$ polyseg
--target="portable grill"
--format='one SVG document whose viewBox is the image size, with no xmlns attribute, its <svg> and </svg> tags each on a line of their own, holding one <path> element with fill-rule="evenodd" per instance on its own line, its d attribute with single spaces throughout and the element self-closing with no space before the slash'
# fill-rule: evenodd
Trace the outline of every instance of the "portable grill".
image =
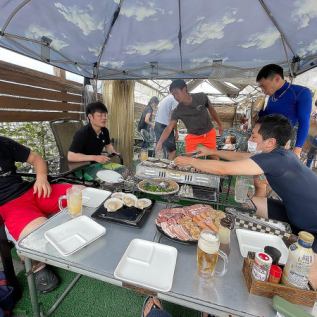
<svg viewBox="0 0 317 317">
<path fill-rule="evenodd" d="M 136 172 L 135 176 L 142 179 L 151 178 L 164 178 L 176 181 L 178 183 L 193 185 L 195 185 L 212 188 L 219 190 L 220 181 L 220 177 L 215 175 L 199 173 L 199 172 L 184 171 L 173 169 L 168 168 L 158 167 L 154 165 L 152 166 L 146 165 L 142 162 L 136 166 Z"/>
</svg>

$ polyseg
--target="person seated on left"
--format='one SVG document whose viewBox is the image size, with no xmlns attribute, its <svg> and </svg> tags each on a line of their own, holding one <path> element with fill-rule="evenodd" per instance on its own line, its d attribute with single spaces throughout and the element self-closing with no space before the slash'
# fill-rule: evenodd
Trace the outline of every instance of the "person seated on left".
<svg viewBox="0 0 317 317">
<path fill-rule="evenodd" d="M 0 214 L 10 234 L 15 240 L 19 240 L 40 226 L 46 221 L 48 216 L 59 211 L 58 200 L 60 196 L 65 195 L 66 191 L 72 185 L 68 184 L 56 184 L 50 185 L 47 178 L 47 165 L 40 155 L 32 151 L 27 147 L 7 137 L 0 136 Z M 58 286 L 58 277 L 43 263 L 33 263 L 33 270 L 35 277 L 36 288 L 43 293 L 50 292 Z M 33 182 L 24 181 L 16 172 L 17 169 L 15 165 L 16 162 L 26 162 L 32 165 L 36 172 L 36 180 Z"/>
<path fill-rule="evenodd" d="M 106 127 L 108 111 L 105 105 L 100 102 L 95 102 L 87 105 L 86 109 L 86 113 L 89 123 L 77 131 L 74 136 L 67 157 L 70 162 L 81 162 L 88 161 L 100 163 L 106 163 L 111 159 L 107 156 L 102 154 L 104 147 L 108 154 L 114 154 L 118 155 L 110 141 L 109 131 Z"/>
</svg>

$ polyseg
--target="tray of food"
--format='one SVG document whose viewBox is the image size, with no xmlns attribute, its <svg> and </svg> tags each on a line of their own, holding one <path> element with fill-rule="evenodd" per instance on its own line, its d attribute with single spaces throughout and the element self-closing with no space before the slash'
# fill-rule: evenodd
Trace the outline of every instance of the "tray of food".
<svg viewBox="0 0 317 317">
<path fill-rule="evenodd" d="M 141 227 L 149 214 L 153 203 L 150 199 L 144 198 L 138 199 L 135 195 L 131 194 L 127 194 L 122 192 L 112 193 L 111 197 L 105 201 L 92 215 L 93 218 L 110 221 L 112 222 L 116 222 L 136 227 Z"/>
<path fill-rule="evenodd" d="M 175 241 L 185 243 L 197 243 L 200 233 L 203 229 L 208 228 L 217 232 L 220 224 L 220 220 L 225 217 L 225 213 L 214 209 L 210 205 L 196 204 L 191 206 L 171 208 L 164 209 L 160 211 L 155 221 L 158 230 L 167 237 Z"/>
<path fill-rule="evenodd" d="M 139 182 L 137 186 L 140 191 L 150 194 L 159 195 L 168 195 L 177 193 L 179 190 L 179 186 L 175 181 L 163 179 L 147 179 L 140 182 Z"/>
</svg>

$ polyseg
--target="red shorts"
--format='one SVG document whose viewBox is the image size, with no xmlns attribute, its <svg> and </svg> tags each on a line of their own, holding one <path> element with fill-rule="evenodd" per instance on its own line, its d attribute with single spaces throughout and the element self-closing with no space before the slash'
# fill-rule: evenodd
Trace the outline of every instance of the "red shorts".
<svg viewBox="0 0 317 317">
<path fill-rule="evenodd" d="M 51 184 L 52 191 L 49 198 L 38 198 L 37 194 L 33 194 L 33 188 L 31 188 L 23 194 L 17 198 L 10 201 L 0 206 L 0 213 L 8 230 L 14 239 L 17 241 L 22 231 L 29 223 L 37 218 L 42 217 L 46 217 L 51 214 L 57 213 L 59 210 L 58 204 L 58 200 L 60 196 L 65 195 L 67 189 L 73 185 L 70 184 Z"/>
<path fill-rule="evenodd" d="M 192 152 L 196 151 L 198 145 L 203 145 L 211 149 L 216 149 L 216 131 L 214 128 L 205 134 L 201 135 L 188 134 L 185 138 L 185 149 L 186 153 Z"/>
</svg>

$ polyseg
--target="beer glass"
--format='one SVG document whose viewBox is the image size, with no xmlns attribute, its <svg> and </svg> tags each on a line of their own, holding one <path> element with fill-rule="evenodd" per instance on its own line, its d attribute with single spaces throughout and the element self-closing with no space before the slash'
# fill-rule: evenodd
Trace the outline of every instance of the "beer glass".
<svg viewBox="0 0 317 317">
<path fill-rule="evenodd" d="M 142 148 L 140 152 L 140 160 L 142 161 L 146 161 L 148 158 L 148 149 L 146 148 Z"/>
<path fill-rule="evenodd" d="M 220 242 L 219 237 L 217 233 L 209 229 L 205 229 L 201 231 L 200 236 L 198 241 L 197 254 L 198 275 L 206 279 L 211 278 L 214 276 L 222 277 L 227 271 L 228 263 L 228 258 L 226 254 L 219 249 Z M 214 270 L 218 261 L 219 255 L 223 262 L 223 267 L 221 271 Z"/>
<path fill-rule="evenodd" d="M 66 190 L 66 195 L 64 195 L 60 197 L 58 202 L 59 206 L 60 211 L 68 211 L 71 217 L 76 217 L 82 214 L 82 191 L 84 187 L 82 186 L 78 186 L 74 185 Z M 62 203 L 63 200 L 67 200 L 67 208 L 63 208 Z"/>
</svg>

